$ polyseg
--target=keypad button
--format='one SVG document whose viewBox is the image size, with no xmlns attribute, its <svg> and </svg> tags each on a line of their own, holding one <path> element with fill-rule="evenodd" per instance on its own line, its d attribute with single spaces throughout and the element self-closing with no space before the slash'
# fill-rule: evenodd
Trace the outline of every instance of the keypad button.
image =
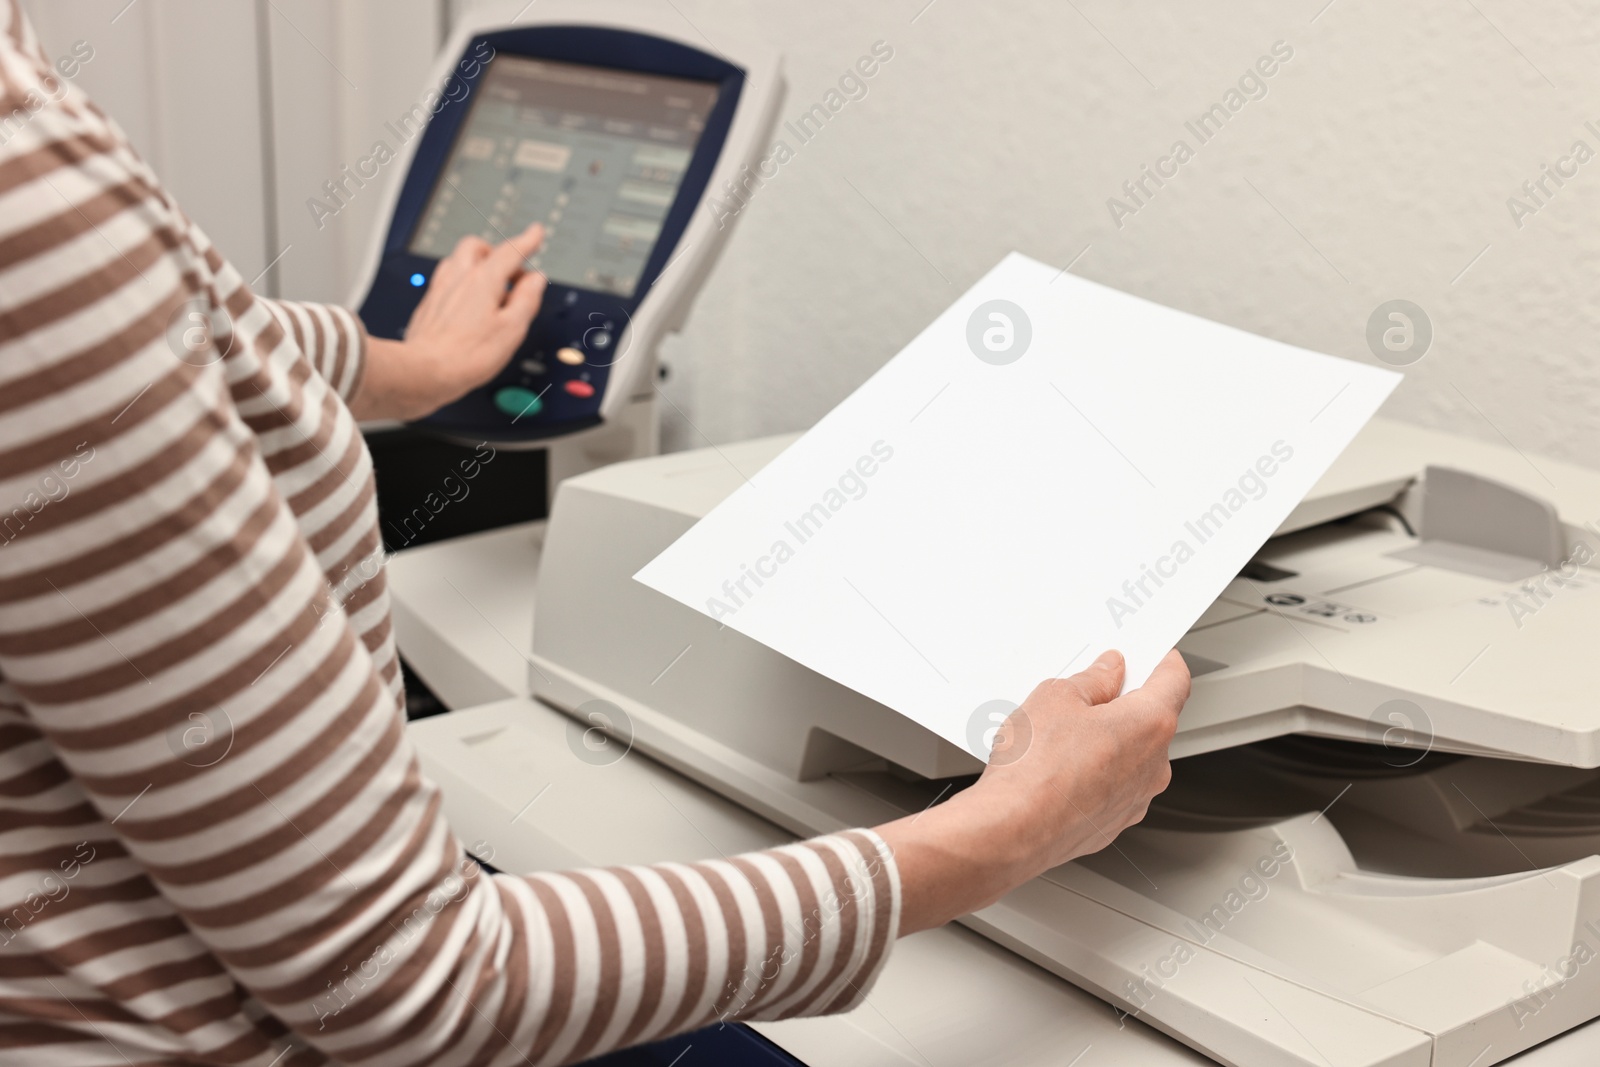
<svg viewBox="0 0 1600 1067">
<path fill-rule="evenodd" d="M 581 350 L 575 347 L 564 347 L 557 352 L 557 359 L 564 364 L 571 366 L 579 366 L 585 362 L 585 355 Z"/>
<path fill-rule="evenodd" d="M 589 382 L 578 380 L 572 380 L 565 383 L 563 387 L 568 394 L 580 399 L 588 399 L 593 397 L 596 391 L 594 386 Z"/>
<path fill-rule="evenodd" d="M 492 398 L 496 406 L 504 414 L 517 418 L 537 415 L 542 410 L 543 402 L 539 394 L 522 387 L 506 387 L 497 391 Z"/>
</svg>

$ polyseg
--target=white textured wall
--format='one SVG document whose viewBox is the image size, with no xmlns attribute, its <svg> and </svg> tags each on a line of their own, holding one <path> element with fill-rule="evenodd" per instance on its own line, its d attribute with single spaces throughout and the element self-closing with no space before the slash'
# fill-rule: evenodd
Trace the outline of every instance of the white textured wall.
<svg viewBox="0 0 1600 1067">
<path fill-rule="evenodd" d="M 1429 312 L 1437 338 L 1386 411 L 1404 418 L 1600 466 L 1600 159 L 1590 162 L 1518 230 L 1505 201 L 1580 137 L 1600 153 L 1600 140 L 1582 122 L 1600 119 L 1600 5 L 1502 0 L 1333 0 L 1238 0 L 1131 4 L 1114 0 L 938 0 L 912 21 L 925 2 L 674 0 L 707 36 L 759 32 L 789 53 L 792 115 L 809 105 L 879 37 L 897 50 L 863 102 L 849 104 L 753 201 L 686 334 L 667 350 L 676 374 L 668 389 L 700 430 L 717 442 L 812 424 L 1011 247 L 1062 266 L 1081 253 L 1075 272 L 1139 295 L 1321 351 L 1369 361 L 1365 323 L 1379 302 L 1407 297 Z M 1182 124 L 1214 102 L 1277 39 L 1291 44 L 1295 57 L 1136 215 L 1114 227 L 1105 200 L 1187 133 Z M 695 430 L 668 421 L 674 445 L 697 442 Z"/>
<path fill-rule="evenodd" d="M 1588 163 L 1518 229 L 1505 201 L 1580 138 L 1600 154 L 1600 68 L 1600 6 L 1568 0 L 1294 0 L 1167 0 L 803 0 L 669 0 L 712 45 L 748 34 L 774 41 L 789 57 L 788 118 L 810 106 L 880 38 L 896 50 L 863 99 L 852 103 L 753 199 L 685 334 L 668 344 L 669 393 L 693 423 L 666 412 L 671 447 L 806 427 L 846 394 L 1011 247 L 1063 266 L 1106 284 L 1311 348 L 1366 361 L 1365 322 L 1379 302 L 1407 297 L 1431 314 L 1437 338 L 1387 410 L 1401 417 L 1600 466 L 1600 361 L 1593 340 L 1600 317 L 1600 158 Z M 250 0 L 139 0 L 114 28 L 107 21 L 126 0 L 25 0 L 66 46 L 79 20 L 101 52 L 85 79 L 156 153 L 162 172 L 231 253 L 247 265 L 262 262 L 260 157 L 210 115 L 257 108 Z M 281 243 L 298 242 L 281 266 L 284 295 L 343 300 L 371 220 L 361 200 L 331 234 L 296 230 L 313 187 L 368 147 L 381 118 L 408 105 L 437 32 L 434 0 L 274 0 L 272 19 Z M 1295 55 L 1213 140 L 1200 147 L 1184 128 L 1280 39 Z M 1165 188 L 1117 229 L 1105 201 L 1182 136 L 1198 151 Z M 329 70 L 333 59 L 360 89 Z"/>
</svg>

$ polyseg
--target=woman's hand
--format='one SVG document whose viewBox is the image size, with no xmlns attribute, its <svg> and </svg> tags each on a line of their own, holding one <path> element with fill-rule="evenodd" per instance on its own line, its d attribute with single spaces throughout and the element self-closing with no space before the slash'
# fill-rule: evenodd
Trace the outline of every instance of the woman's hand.
<svg viewBox="0 0 1600 1067">
<path fill-rule="evenodd" d="M 1052 867 L 1108 846 L 1122 830 L 1144 819 L 1149 803 L 1171 781 L 1168 749 L 1190 686 L 1189 670 L 1175 650 L 1166 657 L 1143 686 L 1119 698 L 1126 666 L 1119 653 L 1107 652 L 1082 674 L 1041 683 L 999 730 L 989 764 L 978 783 L 938 807 L 877 829 L 896 856 L 903 888 L 901 935 L 933 927 L 991 904 L 1006 893 Z"/>
<path fill-rule="evenodd" d="M 409 322 L 404 342 L 369 338 L 367 366 L 351 408 L 358 419 L 398 418 L 413 419 L 425 416 L 495 378 L 521 344 L 540 306 L 546 286 L 544 275 L 523 270 L 524 261 L 538 250 L 544 238 L 543 226 L 536 224 L 497 247 L 473 235 L 463 239 L 436 267 L 429 289 Z"/>
</svg>

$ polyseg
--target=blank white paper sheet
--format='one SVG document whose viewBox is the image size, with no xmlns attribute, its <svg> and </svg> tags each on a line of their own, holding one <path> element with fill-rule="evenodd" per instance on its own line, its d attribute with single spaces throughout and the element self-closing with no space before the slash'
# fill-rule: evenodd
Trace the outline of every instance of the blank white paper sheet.
<svg viewBox="0 0 1600 1067">
<path fill-rule="evenodd" d="M 987 758 L 994 702 L 1021 703 L 1039 681 L 1080 671 L 1108 647 L 1125 653 L 1129 688 L 1138 686 L 1270 536 L 1400 382 L 1398 373 L 1297 348 L 1121 293 L 1013 252 L 845 401 L 636 575 L 638 580 Z"/>
</svg>

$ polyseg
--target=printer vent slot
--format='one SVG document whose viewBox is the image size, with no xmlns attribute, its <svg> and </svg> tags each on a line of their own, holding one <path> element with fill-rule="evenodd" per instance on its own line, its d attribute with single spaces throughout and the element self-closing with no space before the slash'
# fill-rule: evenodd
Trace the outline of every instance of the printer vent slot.
<svg viewBox="0 0 1600 1067">
<path fill-rule="evenodd" d="M 1255 583 L 1270 583 L 1298 577 L 1299 572 L 1280 567 L 1259 559 L 1252 559 L 1239 573 L 1239 577 Z"/>
<path fill-rule="evenodd" d="M 930 779 L 882 761 L 879 767 L 833 772 L 830 777 L 862 791 L 906 814 L 914 814 L 940 804 L 977 781 L 977 775 L 966 775 L 944 779 Z"/>
<path fill-rule="evenodd" d="M 1444 753 L 1298 735 L 1292 735 L 1259 743 L 1253 747 L 1262 762 L 1288 773 L 1314 778 L 1335 778 L 1343 781 L 1409 777 L 1457 762 L 1468 757 Z"/>
</svg>

